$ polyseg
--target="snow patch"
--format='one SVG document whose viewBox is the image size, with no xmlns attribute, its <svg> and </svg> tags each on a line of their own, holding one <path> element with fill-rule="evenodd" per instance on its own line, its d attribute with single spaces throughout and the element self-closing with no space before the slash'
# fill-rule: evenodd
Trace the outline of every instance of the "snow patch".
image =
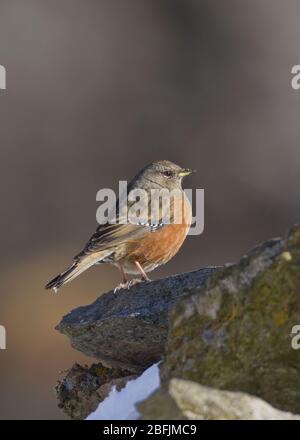
<svg viewBox="0 0 300 440">
<path fill-rule="evenodd" d="M 138 420 L 139 414 L 135 406 L 137 402 L 145 400 L 152 392 L 158 388 L 160 384 L 158 363 L 150 367 L 139 377 L 128 382 L 125 387 L 121 391 L 117 391 L 114 386 L 107 398 L 99 404 L 98 408 L 88 416 L 86 420 Z"/>
</svg>

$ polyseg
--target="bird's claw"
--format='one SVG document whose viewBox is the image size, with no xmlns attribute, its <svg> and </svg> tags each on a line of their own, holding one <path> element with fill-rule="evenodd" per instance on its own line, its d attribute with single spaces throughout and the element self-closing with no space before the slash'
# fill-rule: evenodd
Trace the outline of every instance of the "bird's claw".
<svg viewBox="0 0 300 440">
<path fill-rule="evenodd" d="M 126 283 L 121 283 L 115 287 L 114 291 L 114 295 L 115 294 L 120 290 L 128 288 L 128 282 L 124 282 Z"/>
<path fill-rule="evenodd" d="M 128 290 L 135 285 L 143 282 L 148 281 L 143 279 L 137 278 L 133 279 L 131 279 L 131 280 L 124 283 L 120 283 L 119 285 L 115 287 L 114 292 L 115 296 L 117 292 L 124 289 L 124 290 L 126 289 Z"/>
<path fill-rule="evenodd" d="M 143 279 L 135 278 L 137 279 L 133 279 L 128 282 L 127 290 L 128 288 L 128 290 L 133 286 L 136 284 L 140 283 L 144 281 Z"/>
</svg>

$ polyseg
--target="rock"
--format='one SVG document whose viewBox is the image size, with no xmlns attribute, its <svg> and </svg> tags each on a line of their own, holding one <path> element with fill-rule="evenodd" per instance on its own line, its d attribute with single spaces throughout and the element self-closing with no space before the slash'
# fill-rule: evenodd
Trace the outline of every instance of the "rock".
<svg viewBox="0 0 300 440">
<path fill-rule="evenodd" d="M 80 420 L 85 418 L 98 407 L 99 403 L 107 397 L 113 386 L 118 390 L 122 389 L 128 381 L 136 377 L 129 372 L 117 369 L 109 369 L 104 367 L 101 363 L 92 365 L 91 367 L 84 367 L 76 363 L 58 383 L 55 389 L 58 401 L 58 406 L 72 419 Z"/>
<path fill-rule="evenodd" d="M 183 413 L 181 409 L 177 404 L 170 394 L 167 387 L 161 387 L 151 395 L 145 400 L 136 404 L 137 409 L 140 415 L 139 419 L 144 420 L 187 420 L 187 417 Z M 176 378 L 171 380 L 177 380 Z"/>
<path fill-rule="evenodd" d="M 167 389 L 162 388 L 155 392 L 144 402 L 137 405 L 139 411 L 143 420 L 182 420 L 186 419 L 193 420 L 300 420 L 300 416 L 278 410 L 259 398 L 240 392 L 231 392 L 210 388 L 188 380 L 178 379 L 171 379 Z"/>
<path fill-rule="evenodd" d="M 205 285 L 189 289 L 189 294 L 176 304 L 170 315 L 169 330 L 165 361 L 162 366 L 161 377 L 166 385 L 171 378 L 185 379 L 222 390 L 240 391 L 260 397 L 279 409 L 300 414 L 300 351 L 291 347 L 291 333 L 293 326 L 300 324 L 300 227 L 294 226 L 285 239 L 274 239 L 259 246 L 247 255 L 237 264 L 226 267 L 210 277 Z M 225 406 L 213 398 L 216 412 L 211 413 L 214 418 L 217 414 L 226 416 Z M 238 409 L 229 397 L 229 415 L 237 414 Z M 260 405 L 259 410 L 266 414 L 271 409 Z M 252 411 L 252 403 L 246 404 L 246 411 Z M 172 382 L 177 390 L 182 382 Z M 201 410 L 200 415 L 209 416 Z M 204 398 L 199 396 L 198 404 Z M 182 398 L 186 399 L 186 390 Z M 227 399 L 230 394 L 223 394 Z"/>
<path fill-rule="evenodd" d="M 215 272 L 217 268 L 206 268 L 197 271 L 147 283 L 142 283 L 134 286 L 129 290 L 119 291 L 116 296 L 112 291 L 102 295 L 91 305 L 77 308 L 64 317 L 56 329 L 69 337 L 73 347 L 89 356 L 99 359 L 106 366 L 125 369 L 135 372 L 139 372 L 161 359 L 165 346 L 168 328 L 168 312 L 171 306 L 186 293 L 201 287 L 210 275 Z"/>
</svg>

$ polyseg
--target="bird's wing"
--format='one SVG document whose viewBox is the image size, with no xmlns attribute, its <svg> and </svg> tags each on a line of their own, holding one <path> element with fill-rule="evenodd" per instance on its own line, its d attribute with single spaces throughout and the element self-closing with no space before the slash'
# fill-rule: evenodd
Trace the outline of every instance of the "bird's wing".
<svg viewBox="0 0 300 440">
<path fill-rule="evenodd" d="M 171 198 L 170 203 L 170 218 L 168 222 L 165 221 L 162 210 L 160 209 L 156 220 L 149 219 L 150 206 L 146 207 L 140 214 L 138 218 L 133 218 L 127 217 L 127 224 L 124 220 L 124 217 L 117 213 L 116 220 L 114 223 L 108 223 L 99 225 L 95 232 L 91 237 L 82 251 L 74 258 L 77 259 L 85 255 L 110 249 L 115 248 L 115 247 L 128 241 L 139 239 L 145 236 L 150 232 L 154 233 L 159 230 L 168 225 L 174 221 L 174 199 Z"/>
</svg>

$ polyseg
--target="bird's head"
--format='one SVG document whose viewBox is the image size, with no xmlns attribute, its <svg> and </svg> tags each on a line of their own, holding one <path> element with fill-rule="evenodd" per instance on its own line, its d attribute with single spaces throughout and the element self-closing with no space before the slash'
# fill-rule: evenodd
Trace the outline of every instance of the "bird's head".
<svg viewBox="0 0 300 440">
<path fill-rule="evenodd" d="M 145 184 L 150 187 L 157 188 L 166 188 L 170 190 L 177 188 L 181 188 L 183 178 L 195 171 L 187 168 L 183 168 L 172 162 L 167 160 L 159 160 L 153 162 L 145 167 L 137 176 L 139 182 Z"/>
</svg>

